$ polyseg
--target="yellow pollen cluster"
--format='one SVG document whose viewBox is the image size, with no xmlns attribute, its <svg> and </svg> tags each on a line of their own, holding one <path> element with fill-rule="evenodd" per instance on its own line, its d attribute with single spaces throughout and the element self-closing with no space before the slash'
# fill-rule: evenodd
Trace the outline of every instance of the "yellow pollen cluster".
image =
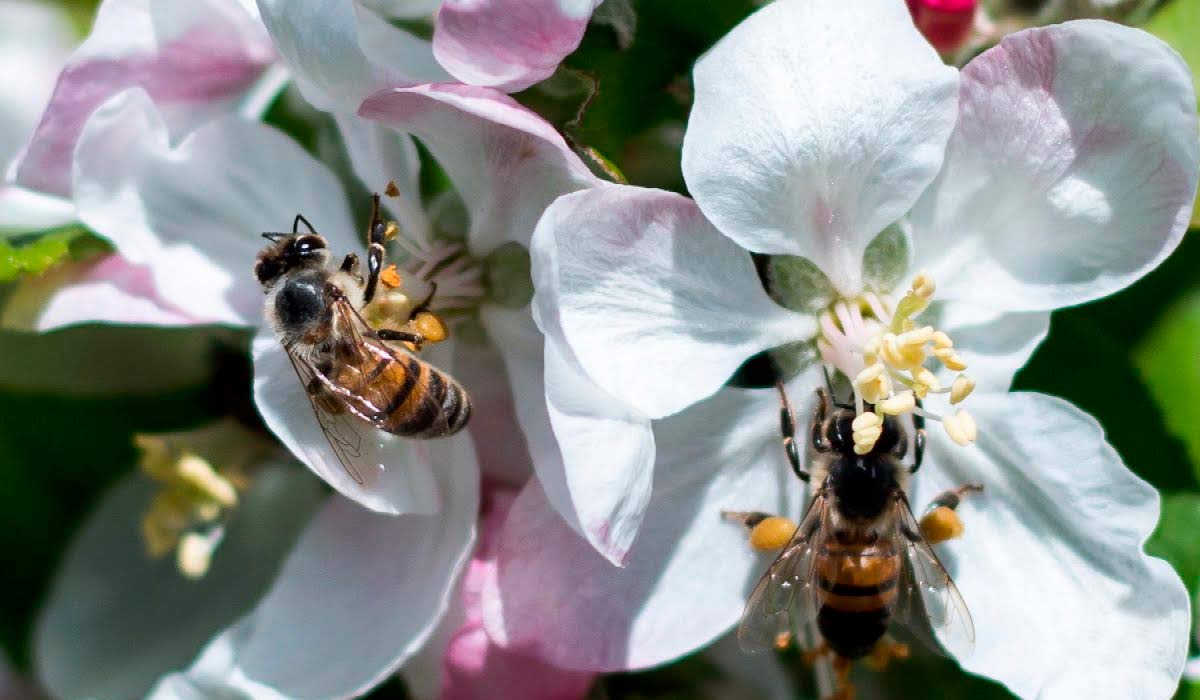
<svg viewBox="0 0 1200 700">
<path fill-rule="evenodd" d="M 213 552 L 223 536 L 223 519 L 239 502 L 239 493 L 249 486 L 249 478 L 238 464 L 216 468 L 196 451 L 180 446 L 177 438 L 154 435 L 136 435 L 133 441 L 141 453 L 140 467 L 145 474 L 160 485 L 141 520 L 141 534 L 146 553 L 156 559 L 174 552 L 179 571 L 189 578 L 200 578 L 207 572 Z"/>
<path fill-rule="evenodd" d="M 862 346 L 862 356 L 865 367 L 851 379 L 857 395 L 881 414 L 896 416 L 919 411 L 916 401 L 932 394 L 949 393 L 950 403 L 955 405 L 966 399 L 975 387 L 975 381 L 960 373 L 949 389 L 944 389 L 934 373 L 925 364 L 932 358 L 953 372 L 962 372 L 968 365 L 955 349 L 952 339 L 944 332 L 929 326 L 918 326 L 913 319 L 928 307 L 936 288 L 933 280 L 923 272 L 914 279 L 909 290 L 900 300 L 886 327 Z M 854 423 L 855 451 L 863 455 L 871 450 L 882 431 L 882 418 L 873 411 L 860 412 Z M 968 413 L 960 409 L 955 415 L 943 418 L 924 411 L 922 415 L 941 421 L 949 437 L 959 445 L 968 445 L 977 438 L 976 424 Z"/>
</svg>

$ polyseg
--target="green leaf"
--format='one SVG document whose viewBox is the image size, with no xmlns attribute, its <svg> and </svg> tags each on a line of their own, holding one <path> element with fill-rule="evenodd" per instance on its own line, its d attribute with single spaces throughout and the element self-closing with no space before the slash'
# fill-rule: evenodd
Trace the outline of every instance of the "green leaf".
<svg viewBox="0 0 1200 700">
<path fill-rule="evenodd" d="M 67 259 L 79 260 L 109 248 L 108 244 L 95 236 L 83 225 L 72 224 L 67 226 L 24 234 L 8 239 L 0 239 L 0 282 L 8 282 L 25 275 L 41 274 Z"/>
<path fill-rule="evenodd" d="M 1193 292 L 1168 310 L 1135 352 L 1135 364 L 1161 411 L 1168 431 L 1183 442 L 1195 473 L 1200 480 L 1200 362 L 1197 358 L 1200 345 L 1200 292 Z"/>
<path fill-rule="evenodd" d="M 1159 524 L 1146 545 L 1147 553 L 1165 560 L 1175 568 L 1194 598 L 1200 585 L 1200 548 L 1196 543 L 1196 533 L 1200 531 L 1200 492 L 1181 492 L 1163 496 L 1162 513 Z"/>
<path fill-rule="evenodd" d="M 1166 42 L 1179 52 L 1191 70 L 1194 87 L 1200 101 L 1200 34 L 1197 30 L 1200 25 L 1200 0 L 1174 0 L 1167 3 L 1144 24 L 1143 28 Z M 1191 226 L 1200 228 L 1200 205 L 1193 208 Z"/>
</svg>

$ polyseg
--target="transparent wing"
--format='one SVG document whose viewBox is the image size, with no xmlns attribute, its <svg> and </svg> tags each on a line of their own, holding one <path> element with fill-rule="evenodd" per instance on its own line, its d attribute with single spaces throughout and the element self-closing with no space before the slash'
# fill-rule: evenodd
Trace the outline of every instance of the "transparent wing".
<svg viewBox="0 0 1200 700">
<path fill-rule="evenodd" d="M 314 396 L 312 389 L 314 382 L 325 378 L 312 365 L 298 355 L 289 347 L 285 345 L 285 350 L 301 382 L 324 436 L 343 467 L 353 480 L 361 485 L 367 484 L 364 475 L 372 472 L 363 465 L 362 438 L 355 426 L 356 420 L 347 412 L 332 412 L 322 407 Z"/>
<path fill-rule="evenodd" d="M 412 409 L 434 417 L 430 429 L 442 434 L 449 432 L 448 420 L 438 399 L 443 394 L 434 384 L 444 381 L 442 373 L 429 366 L 406 351 L 400 350 L 384 341 L 355 308 L 343 297 L 334 304 L 335 322 L 338 333 L 348 339 L 346 346 L 356 349 L 343 365 L 354 370 L 359 379 L 353 387 L 344 386 L 338 391 L 348 403 L 353 404 L 354 412 L 383 429 L 389 416 L 385 408 L 400 388 L 400 382 L 395 380 L 416 362 L 425 365 L 421 374 L 427 384 L 416 389 L 419 404 Z M 397 373 L 396 368 L 406 368 Z"/>
<path fill-rule="evenodd" d="M 794 535 L 757 584 L 748 601 L 738 629 L 739 646 L 748 653 L 758 653 L 775 648 L 782 634 L 797 634 L 802 626 L 815 617 L 821 603 L 821 592 L 816 579 L 817 555 L 829 532 L 829 499 L 827 490 L 821 489 L 814 496 Z"/>
<path fill-rule="evenodd" d="M 919 526 L 906 499 L 902 496 L 896 500 L 894 516 L 896 525 L 895 541 L 897 550 L 905 553 L 907 562 L 901 577 L 895 619 L 910 628 L 920 637 L 925 633 L 922 627 L 925 620 L 936 631 L 940 632 L 939 639 L 944 649 L 958 659 L 966 658 L 973 652 L 975 639 L 973 621 L 961 594 L 930 545 L 921 534 Z"/>
</svg>

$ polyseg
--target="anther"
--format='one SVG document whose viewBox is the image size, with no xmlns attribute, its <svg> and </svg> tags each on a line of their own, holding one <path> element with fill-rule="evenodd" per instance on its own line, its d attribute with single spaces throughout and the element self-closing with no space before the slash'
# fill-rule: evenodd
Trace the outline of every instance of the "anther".
<svg viewBox="0 0 1200 700">
<path fill-rule="evenodd" d="M 400 191 L 398 187 L 394 181 L 389 180 L 384 191 L 387 196 L 393 198 L 400 196 Z"/>
<path fill-rule="evenodd" d="M 176 561 L 180 572 L 189 579 L 198 579 L 204 576 L 210 568 L 213 553 L 223 536 L 223 529 L 217 528 L 207 535 L 196 532 L 189 532 L 181 538 L 176 554 Z"/>
<path fill-rule="evenodd" d="M 875 413 L 867 411 L 860 414 L 852 421 L 852 435 L 854 443 L 854 450 L 856 454 L 863 455 L 867 454 L 873 449 L 876 442 L 882 433 L 883 419 Z"/>
<path fill-rule="evenodd" d="M 950 401 L 952 405 L 956 405 L 968 397 L 973 391 L 976 385 L 975 380 L 964 374 L 960 374 L 955 380 L 950 391 Z"/>
<path fill-rule="evenodd" d="M 902 391 L 888 398 L 876 402 L 876 408 L 881 412 L 888 415 L 899 415 L 913 411 L 915 408 L 915 397 L 913 391 Z"/>
<path fill-rule="evenodd" d="M 938 348 L 934 350 L 934 355 L 941 361 L 944 366 L 953 371 L 964 371 L 967 367 L 966 361 L 951 348 Z"/>
<path fill-rule="evenodd" d="M 952 416 L 948 416 L 942 419 L 942 423 L 948 436 L 957 444 L 961 446 L 966 446 L 977 440 L 977 427 L 972 417 L 965 410 L 959 409 L 957 413 Z"/>
<path fill-rule="evenodd" d="M 892 384 L 883 364 L 877 362 L 867 367 L 855 377 L 854 384 L 865 401 L 873 404 L 883 400 L 892 393 Z"/>
<path fill-rule="evenodd" d="M 390 289 L 395 289 L 401 287 L 403 283 L 403 278 L 399 273 L 395 264 L 390 264 L 380 272 L 380 282 L 386 287 Z"/>
</svg>

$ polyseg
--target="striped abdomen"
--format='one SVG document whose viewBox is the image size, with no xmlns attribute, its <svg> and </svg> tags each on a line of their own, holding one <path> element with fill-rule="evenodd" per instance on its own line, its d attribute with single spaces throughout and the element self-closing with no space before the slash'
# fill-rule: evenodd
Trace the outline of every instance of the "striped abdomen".
<svg viewBox="0 0 1200 700">
<path fill-rule="evenodd" d="M 852 659 L 867 656 L 887 630 L 898 595 L 898 583 L 902 562 L 890 541 L 880 540 L 870 544 L 832 540 L 826 542 L 817 562 L 818 582 L 822 590 L 823 603 L 818 611 L 817 622 L 820 632 L 831 648 L 841 656 Z"/>
<path fill-rule="evenodd" d="M 332 376 L 333 382 L 362 398 L 379 409 L 371 418 L 382 430 L 401 436 L 419 438 L 430 438 L 446 436 L 458 432 L 466 425 L 471 413 L 471 405 L 468 395 L 461 385 L 446 373 L 410 354 L 398 354 L 390 359 L 378 360 L 368 372 L 362 373 L 347 366 Z"/>
</svg>

